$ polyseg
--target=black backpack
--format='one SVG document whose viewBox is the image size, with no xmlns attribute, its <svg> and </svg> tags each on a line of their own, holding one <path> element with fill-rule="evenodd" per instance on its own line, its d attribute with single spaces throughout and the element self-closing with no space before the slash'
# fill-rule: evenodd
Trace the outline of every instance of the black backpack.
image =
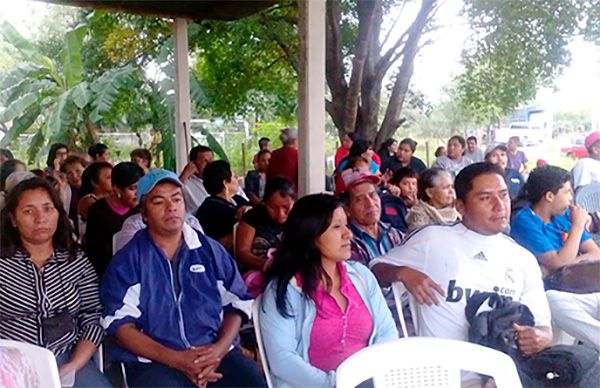
<svg viewBox="0 0 600 388">
<path fill-rule="evenodd" d="M 549 347 L 538 353 L 530 356 L 523 356 L 519 350 L 512 327 L 513 323 L 528 326 L 534 326 L 534 318 L 528 307 L 507 297 L 488 292 L 482 292 L 474 295 L 470 298 L 465 309 L 465 313 L 469 324 L 469 341 L 501 351 L 509 355 L 515 363 L 524 387 L 566 387 L 577 386 L 593 367 L 592 373 L 596 373 L 600 366 L 598 362 L 599 352 L 595 349 L 582 345 L 558 345 Z M 597 381 L 589 385 L 596 386 Z"/>
</svg>

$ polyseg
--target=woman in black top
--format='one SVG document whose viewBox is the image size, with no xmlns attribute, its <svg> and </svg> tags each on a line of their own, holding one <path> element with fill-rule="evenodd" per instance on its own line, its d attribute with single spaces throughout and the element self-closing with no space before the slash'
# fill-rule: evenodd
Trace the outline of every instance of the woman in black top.
<svg viewBox="0 0 600 388">
<path fill-rule="evenodd" d="M 427 168 L 422 160 L 414 156 L 415 151 L 417 146 L 417 142 L 409 138 L 404 138 L 399 145 L 395 157 L 388 159 L 387 163 L 382 163 L 382 171 L 384 174 L 387 170 L 391 170 L 394 174 L 399 169 L 403 167 L 409 168 L 418 173 L 425 170 Z"/>
<path fill-rule="evenodd" d="M 118 164 L 113 168 L 111 178 L 113 191 L 110 195 L 98 200 L 89 208 L 85 240 L 85 248 L 92 264 L 101 278 L 113 254 L 112 247 L 113 235 L 121 230 L 124 221 L 130 216 L 138 212 L 138 202 L 136 194 L 137 182 L 144 174 L 143 170 L 136 164 L 129 162 L 123 162 Z"/>
<path fill-rule="evenodd" d="M 211 196 L 206 198 L 198 210 L 196 215 L 206 235 L 220 242 L 227 250 L 231 251 L 233 246 L 233 227 L 241 218 L 244 212 L 250 209 L 250 203 L 245 199 L 237 194 L 239 187 L 238 181 L 229 164 L 230 163 L 220 160 L 209 163 L 204 170 L 203 181 L 206 190 Z"/>
<path fill-rule="evenodd" d="M 2 214 L 0 244 L 0 338 L 29 343 L 47 348 L 56 356 L 61 377 L 75 373 L 75 386 L 111 386 L 91 360 L 102 340 L 104 332 L 100 323 L 102 308 L 99 297 L 98 279 L 86 256 L 73 240 L 69 221 L 58 194 L 45 179 L 36 177 L 22 181 L 9 194 L 5 210 Z"/>
<path fill-rule="evenodd" d="M 263 202 L 244 214 L 239 224 L 236 235 L 235 257 L 240 265 L 241 272 L 251 269 L 262 271 L 268 258 L 269 249 L 277 247 L 281 241 L 283 226 L 294 203 L 296 196 L 293 183 L 284 177 L 275 177 L 268 180 L 265 186 L 265 192 Z"/>
</svg>

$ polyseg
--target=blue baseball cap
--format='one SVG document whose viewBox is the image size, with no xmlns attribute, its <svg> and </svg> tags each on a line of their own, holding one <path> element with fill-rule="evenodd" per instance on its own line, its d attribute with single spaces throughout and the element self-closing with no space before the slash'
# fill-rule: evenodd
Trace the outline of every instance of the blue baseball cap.
<svg viewBox="0 0 600 388">
<path fill-rule="evenodd" d="M 142 177 L 138 182 L 136 194 L 139 202 L 142 198 L 142 197 L 150 192 L 157 184 L 161 182 L 168 181 L 173 183 L 182 188 L 183 184 L 178 177 L 174 172 L 164 169 L 156 168 L 151 170 Z"/>
</svg>

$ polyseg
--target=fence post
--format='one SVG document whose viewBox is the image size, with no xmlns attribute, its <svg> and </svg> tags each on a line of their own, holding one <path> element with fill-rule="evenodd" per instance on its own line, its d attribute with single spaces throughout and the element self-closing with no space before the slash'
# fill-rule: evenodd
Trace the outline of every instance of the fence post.
<svg viewBox="0 0 600 388">
<path fill-rule="evenodd" d="M 247 159 L 246 156 L 246 146 L 244 142 L 242 144 L 241 142 L 242 154 L 242 165 L 243 171 L 242 169 L 243 176 L 245 176 L 247 171 L 246 166 Z"/>
<path fill-rule="evenodd" d="M 429 143 L 427 140 L 425 144 L 426 152 L 426 160 L 427 166 L 430 166 L 430 154 Z"/>
</svg>

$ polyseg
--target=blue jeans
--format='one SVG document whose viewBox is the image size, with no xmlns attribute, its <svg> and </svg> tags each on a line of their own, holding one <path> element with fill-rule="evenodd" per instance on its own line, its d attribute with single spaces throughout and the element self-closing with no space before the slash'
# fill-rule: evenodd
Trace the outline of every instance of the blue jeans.
<svg viewBox="0 0 600 388">
<path fill-rule="evenodd" d="M 243 355 L 240 349 L 236 347 L 229 352 L 223 359 L 217 370 L 224 377 L 214 383 L 208 384 L 208 387 L 266 387 L 265 381 L 256 363 L 252 360 Z M 127 363 L 126 368 L 127 380 L 129 387 L 197 387 L 184 374 L 163 364 L 157 363 Z"/>
<path fill-rule="evenodd" d="M 75 377 L 75 382 L 73 387 L 77 388 L 96 387 L 112 387 L 101 371 L 96 366 L 91 358 L 86 364 L 86 365 L 76 372 Z M 56 358 L 57 364 L 59 368 L 70 360 L 71 352 L 66 352 Z"/>
</svg>

